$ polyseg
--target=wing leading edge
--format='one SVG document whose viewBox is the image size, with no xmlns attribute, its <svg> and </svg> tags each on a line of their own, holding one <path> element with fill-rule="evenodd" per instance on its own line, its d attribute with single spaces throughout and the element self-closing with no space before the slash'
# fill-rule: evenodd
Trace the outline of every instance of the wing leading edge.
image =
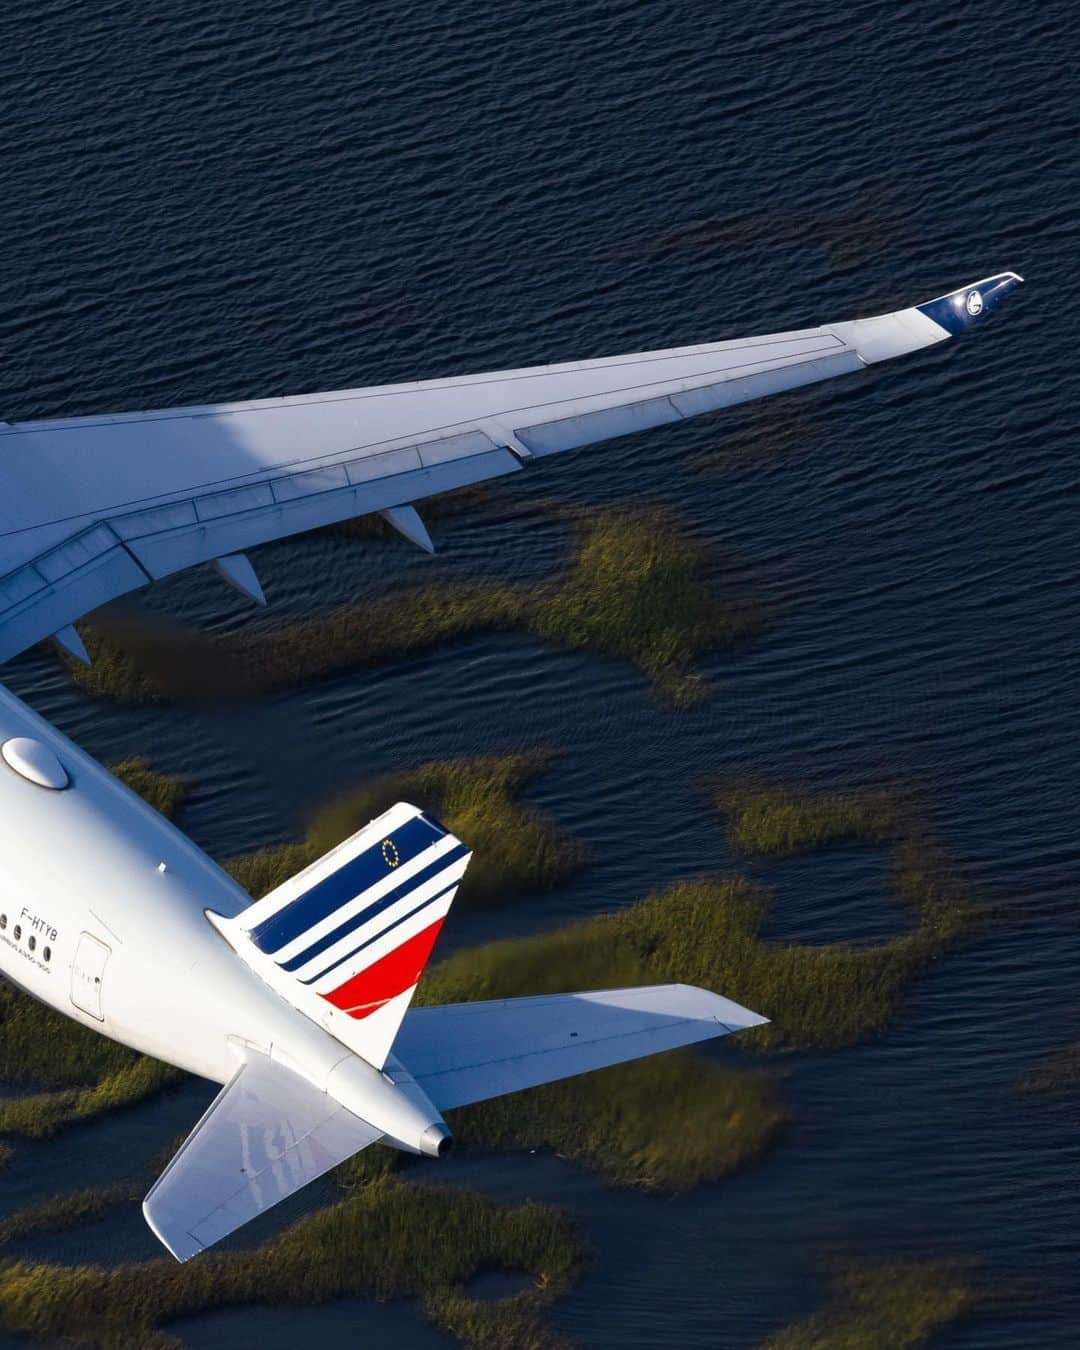
<svg viewBox="0 0 1080 1350">
<path fill-rule="evenodd" d="M 448 379 L 235 404 L 0 425 L 0 662 L 9 658 L 107 601 L 198 563 L 229 557 L 254 546 L 361 514 L 397 510 L 432 495 L 517 471 L 534 459 L 842 375 L 939 342 L 980 322 L 1021 279 L 1003 272 L 926 303 L 886 315 L 753 338 L 603 359 Z"/>
</svg>

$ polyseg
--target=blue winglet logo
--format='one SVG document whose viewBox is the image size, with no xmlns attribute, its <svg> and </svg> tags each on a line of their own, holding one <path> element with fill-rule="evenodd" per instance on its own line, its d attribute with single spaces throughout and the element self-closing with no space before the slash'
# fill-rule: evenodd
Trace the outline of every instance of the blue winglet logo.
<svg viewBox="0 0 1080 1350">
<path fill-rule="evenodd" d="M 1022 282 L 1022 278 L 1014 272 L 1007 272 L 982 280 L 919 306 L 918 310 L 952 335 L 964 332 L 998 305 L 1006 294 Z"/>
</svg>

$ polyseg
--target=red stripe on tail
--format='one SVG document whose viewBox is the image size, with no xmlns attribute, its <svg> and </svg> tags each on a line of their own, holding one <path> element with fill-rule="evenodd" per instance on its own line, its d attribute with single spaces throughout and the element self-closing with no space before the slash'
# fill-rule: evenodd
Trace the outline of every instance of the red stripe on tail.
<svg viewBox="0 0 1080 1350">
<path fill-rule="evenodd" d="M 390 1000 L 416 984 L 428 960 L 443 922 L 439 919 L 350 979 L 337 989 L 321 996 L 334 1006 L 356 1019 L 364 1019 Z"/>
</svg>

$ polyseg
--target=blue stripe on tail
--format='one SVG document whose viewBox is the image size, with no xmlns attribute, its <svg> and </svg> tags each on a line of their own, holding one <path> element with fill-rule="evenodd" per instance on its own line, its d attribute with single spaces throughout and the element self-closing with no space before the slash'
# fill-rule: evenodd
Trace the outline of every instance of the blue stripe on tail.
<svg viewBox="0 0 1080 1350">
<path fill-rule="evenodd" d="M 260 950 L 267 953 L 279 950 L 389 875 L 399 866 L 410 861 L 445 836 L 445 832 L 421 815 L 406 822 L 392 832 L 387 841 L 380 841 L 358 855 L 332 874 L 251 930 L 250 938 Z"/>
<path fill-rule="evenodd" d="M 346 954 L 322 969 L 317 974 L 301 981 L 306 985 L 311 985 L 348 963 L 367 947 L 422 911 L 431 907 L 438 901 L 443 899 L 458 888 L 459 881 L 455 881 L 424 901 L 379 932 L 360 943 Z"/>
<path fill-rule="evenodd" d="M 343 938 L 350 932 L 369 922 L 392 905 L 437 876 L 466 855 L 468 851 L 463 845 L 459 844 L 364 909 L 348 919 L 324 936 L 286 961 L 280 963 L 282 969 L 289 972 L 295 971 Z"/>
</svg>

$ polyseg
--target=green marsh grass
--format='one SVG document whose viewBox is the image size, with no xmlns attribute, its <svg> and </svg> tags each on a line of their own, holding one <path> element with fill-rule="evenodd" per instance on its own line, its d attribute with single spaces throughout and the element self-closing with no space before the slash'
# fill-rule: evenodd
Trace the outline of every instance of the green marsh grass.
<svg viewBox="0 0 1080 1350">
<path fill-rule="evenodd" d="M 340 796 L 315 815 L 304 841 L 233 858 L 226 865 L 231 874 L 255 896 L 263 895 L 323 855 L 397 801 L 406 800 L 430 811 L 474 851 L 456 903 L 475 906 L 511 902 L 519 891 L 554 888 L 584 866 L 589 856 L 583 843 L 563 834 L 547 816 L 517 799 L 522 788 L 550 767 L 555 757 L 549 750 L 533 750 L 509 755 L 430 761 L 410 770 L 385 775 Z"/>
<path fill-rule="evenodd" d="M 48 1137 L 61 1129 L 121 1108 L 133 1106 L 180 1080 L 183 1076 L 179 1070 L 149 1058 L 129 1052 L 134 1060 L 130 1065 L 106 1074 L 87 1086 L 53 1090 L 0 1100 L 0 1134 L 11 1134 L 34 1138 Z"/>
<path fill-rule="evenodd" d="M 38 1089 L 30 1093 L 0 1098 L 0 1135 L 44 1138 L 67 1126 L 122 1107 L 134 1105 L 181 1078 L 179 1071 L 143 1056 L 50 1009 L 9 985 L 0 984 L 0 1082 L 9 1087 Z"/>
<path fill-rule="evenodd" d="M 761 1050 L 829 1049 L 854 1044 L 883 1029 L 895 1014 L 907 984 L 921 967 L 942 953 L 967 923 L 967 910 L 960 902 L 929 900 L 910 933 L 882 943 L 858 946 L 838 944 L 814 946 L 763 942 L 758 935 L 768 901 L 767 890 L 736 875 L 682 882 L 627 908 L 532 937 L 500 941 L 455 954 L 431 970 L 417 992 L 421 1001 L 433 1004 L 677 981 L 712 988 L 773 1019 L 768 1025 L 739 1034 L 738 1044 Z"/>
<path fill-rule="evenodd" d="M 817 793 L 786 786 L 730 788 L 721 786 L 714 790 L 714 803 L 727 818 L 727 838 L 733 850 L 739 854 L 784 857 L 842 842 L 856 842 L 875 845 L 888 844 L 899 836 L 907 824 L 907 808 L 895 794 L 887 791 L 855 790 Z"/>
<path fill-rule="evenodd" d="M 179 1345 L 165 1329 L 169 1323 L 214 1309 L 254 1304 L 316 1304 L 344 1297 L 417 1298 L 429 1320 L 468 1346 L 554 1347 L 562 1343 L 543 1321 L 547 1307 L 575 1283 L 586 1255 L 567 1218 L 549 1207 L 529 1203 L 507 1207 L 466 1191 L 405 1183 L 387 1176 L 304 1218 L 253 1251 L 213 1253 L 181 1266 L 169 1258 L 108 1268 L 11 1260 L 0 1268 L 0 1322 L 7 1330 L 50 1343 L 64 1339 L 109 1350 L 136 1345 L 145 1350 Z M 521 1271 L 532 1277 L 528 1287 L 508 1299 L 485 1301 L 469 1298 L 465 1287 L 476 1275 L 492 1270 Z"/>
<path fill-rule="evenodd" d="M 972 1284 L 971 1265 L 955 1261 L 898 1262 L 879 1266 L 848 1266 L 837 1271 L 832 1281 L 830 1301 L 826 1308 L 770 1337 L 762 1350 L 910 1350 L 925 1345 L 930 1337 L 973 1312 L 978 1300 Z"/>
<path fill-rule="evenodd" d="M 597 1172 L 613 1184 L 677 1193 L 731 1175 L 758 1160 L 773 1144 L 786 1122 L 773 1077 L 759 1073 L 737 1072 L 689 1054 L 666 1054 L 548 1085 L 452 1113 L 451 1123 L 462 1146 L 489 1149 L 546 1149 Z"/>
<path fill-rule="evenodd" d="M 56 1194 L 31 1204 L 0 1221 L 0 1244 L 6 1244 L 29 1237 L 66 1231 L 104 1217 L 123 1205 L 132 1203 L 141 1198 L 146 1186 L 140 1182 L 120 1181 Z"/>
<path fill-rule="evenodd" d="M 174 819 L 190 791 L 190 781 L 184 776 L 166 774 L 151 768 L 147 760 L 141 756 L 133 756 L 109 766 L 109 771 L 169 820 Z"/>
<path fill-rule="evenodd" d="M 0 1083 L 14 1088 L 80 1088 L 109 1076 L 122 1075 L 140 1059 L 135 1053 L 48 1008 L 7 983 L 0 983 Z M 9 1108 L 14 1109 L 27 1097 L 0 1101 L 0 1116 Z"/>
<path fill-rule="evenodd" d="M 411 587 L 354 606 L 275 629 L 246 629 L 226 635 L 205 635 L 108 617 L 85 627 L 83 635 L 94 662 L 88 669 L 69 662 L 72 678 L 89 692 L 118 700 L 140 702 L 182 698 L 252 697 L 357 668 L 379 666 L 472 633 L 521 631 L 565 647 L 585 649 L 631 662 L 649 678 L 660 697 L 683 707 L 706 697 L 706 686 L 692 665 L 704 651 L 749 637 L 759 625 L 752 608 L 717 596 L 709 582 L 710 562 L 707 551 L 684 534 L 666 510 L 604 511 L 574 516 L 578 538 L 568 564 L 558 577 L 534 583 L 460 582 Z"/>
</svg>

